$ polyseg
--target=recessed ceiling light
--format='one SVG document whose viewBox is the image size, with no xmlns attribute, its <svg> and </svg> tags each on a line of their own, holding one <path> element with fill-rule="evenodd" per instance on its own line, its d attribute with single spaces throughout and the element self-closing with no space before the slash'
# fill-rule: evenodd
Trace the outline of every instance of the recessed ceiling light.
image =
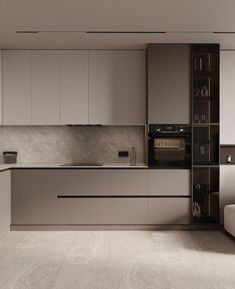
<svg viewBox="0 0 235 289">
<path fill-rule="evenodd" d="M 223 31 L 219 32 L 212 32 L 215 34 L 235 34 L 235 32 L 231 31 Z"/>
<path fill-rule="evenodd" d="M 39 31 L 16 31 L 16 33 L 25 33 L 25 34 L 29 33 L 36 34 L 34 33 L 39 33 Z"/>
<path fill-rule="evenodd" d="M 162 31 L 86 31 L 86 33 L 91 34 L 89 33 L 94 34 L 164 34 L 168 32 Z"/>
</svg>

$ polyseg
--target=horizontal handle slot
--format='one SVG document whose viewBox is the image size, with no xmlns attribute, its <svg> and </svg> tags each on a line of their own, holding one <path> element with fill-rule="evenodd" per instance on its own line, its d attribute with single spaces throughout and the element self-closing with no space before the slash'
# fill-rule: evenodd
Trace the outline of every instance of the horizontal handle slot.
<svg viewBox="0 0 235 289">
<path fill-rule="evenodd" d="M 191 198 L 191 196 L 185 195 L 57 195 L 57 199 L 76 198 Z"/>
</svg>

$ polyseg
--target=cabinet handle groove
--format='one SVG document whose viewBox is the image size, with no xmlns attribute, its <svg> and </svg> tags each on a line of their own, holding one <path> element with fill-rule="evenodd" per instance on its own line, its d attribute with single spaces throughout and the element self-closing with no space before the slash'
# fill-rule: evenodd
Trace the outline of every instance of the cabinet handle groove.
<svg viewBox="0 0 235 289">
<path fill-rule="evenodd" d="M 191 196 L 181 195 L 57 195 L 57 199 L 76 198 L 191 198 Z"/>
</svg>

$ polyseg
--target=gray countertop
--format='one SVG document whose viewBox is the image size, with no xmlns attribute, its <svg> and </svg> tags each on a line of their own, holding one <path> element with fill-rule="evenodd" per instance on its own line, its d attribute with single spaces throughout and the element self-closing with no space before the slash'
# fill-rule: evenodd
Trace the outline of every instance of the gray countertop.
<svg viewBox="0 0 235 289">
<path fill-rule="evenodd" d="M 61 164 L 51 163 L 19 163 L 15 164 L 0 164 L 0 171 L 4 171 L 12 169 L 26 169 L 30 168 L 35 169 L 63 169 L 116 169 L 114 168 L 121 169 L 144 169 L 149 167 L 145 164 L 141 163 L 137 163 L 136 165 L 131 165 L 127 163 L 110 163 L 104 164 L 100 166 L 69 166 L 65 166 Z"/>
</svg>

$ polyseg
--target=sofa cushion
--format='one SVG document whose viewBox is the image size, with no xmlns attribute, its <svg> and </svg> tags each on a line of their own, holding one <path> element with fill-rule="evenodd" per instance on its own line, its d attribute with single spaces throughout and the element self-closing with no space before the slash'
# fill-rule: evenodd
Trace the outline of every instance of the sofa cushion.
<svg viewBox="0 0 235 289">
<path fill-rule="evenodd" d="M 224 227 L 226 231 L 230 233 L 234 238 L 235 236 L 235 204 L 233 205 L 229 205 L 225 206 L 224 211 Z"/>
</svg>

